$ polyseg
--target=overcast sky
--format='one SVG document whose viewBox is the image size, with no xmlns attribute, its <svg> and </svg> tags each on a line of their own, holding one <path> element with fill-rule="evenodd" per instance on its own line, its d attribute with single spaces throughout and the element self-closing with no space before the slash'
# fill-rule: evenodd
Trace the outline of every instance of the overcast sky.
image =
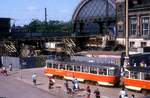
<svg viewBox="0 0 150 98">
<path fill-rule="evenodd" d="M 81 0 L 1 0 L 0 11 L 0 17 L 6 17 L 14 19 L 12 22 L 13 23 L 15 22 L 16 25 L 22 25 L 27 24 L 33 19 L 45 20 L 44 19 L 44 9 L 46 6 L 48 15 L 48 20 L 56 20 L 67 21 L 71 20 L 72 15 L 75 9 Z"/>
</svg>

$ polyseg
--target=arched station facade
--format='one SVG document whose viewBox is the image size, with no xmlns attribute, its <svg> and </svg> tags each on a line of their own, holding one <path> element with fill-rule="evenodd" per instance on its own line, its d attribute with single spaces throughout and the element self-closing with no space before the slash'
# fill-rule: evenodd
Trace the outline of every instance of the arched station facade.
<svg viewBox="0 0 150 98">
<path fill-rule="evenodd" d="M 78 46 L 82 46 L 79 48 L 83 48 L 84 45 L 87 44 L 88 40 L 90 36 L 97 36 L 97 35 L 101 36 L 106 35 L 110 35 L 110 34 L 109 30 L 114 27 L 115 27 L 116 17 L 116 0 L 82 0 L 79 4 L 75 10 L 75 11 L 72 17 L 73 26 L 73 30 L 74 34 L 75 35 L 77 40 L 76 39 L 76 43 Z"/>
</svg>

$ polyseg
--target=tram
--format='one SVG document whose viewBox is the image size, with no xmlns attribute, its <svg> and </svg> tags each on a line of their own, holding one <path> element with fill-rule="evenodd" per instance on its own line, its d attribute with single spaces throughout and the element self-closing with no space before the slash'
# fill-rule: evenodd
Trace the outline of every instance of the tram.
<svg viewBox="0 0 150 98">
<path fill-rule="evenodd" d="M 137 54 L 130 57 L 130 66 L 128 66 L 125 70 L 124 85 L 126 88 L 138 91 L 150 91 L 150 53 L 143 53 L 141 54 Z"/>
<path fill-rule="evenodd" d="M 91 81 L 95 82 L 100 85 L 110 86 L 114 86 L 118 84 L 120 79 L 119 80 L 120 69 L 119 71 L 119 66 L 114 64 L 99 63 L 87 62 L 73 61 L 65 62 L 50 60 L 46 60 L 46 66 L 44 72 L 45 70 L 45 75 L 56 76 L 60 76 L 66 79 L 71 80 L 75 78 L 82 82 L 87 81 Z"/>
<path fill-rule="evenodd" d="M 141 91 L 150 90 L 150 67 L 128 67 L 126 70 L 124 80 L 124 85 L 126 88 L 138 91 Z"/>
</svg>

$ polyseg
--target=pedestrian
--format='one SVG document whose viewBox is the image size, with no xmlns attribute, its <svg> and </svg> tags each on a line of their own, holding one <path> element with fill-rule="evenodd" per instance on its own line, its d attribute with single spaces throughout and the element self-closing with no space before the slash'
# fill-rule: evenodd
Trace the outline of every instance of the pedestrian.
<svg viewBox="0 0 150 98">
<path fill-rule="evenodd" d="M 74 92 L 76 88 L 75 85 L 75 80 L 72 80 L 72 89 Z"/>
<path fill-rule="evenodd" d="M 9 64 L 9 71 L 12 71 L 12 64 Z"/>
<path fill-rule="evenodd" d="M 67 92 L 68 94 L 69 92 L 69 87 L 68 80 L 66 80 L 64 84 L 66 88 Z"/>
<path fill-rule="evenodd" d="M 49 83 L 49 89 L 52 89 L 52 87 L 54 84 L 52 80 L 50 80 Z"/>
<path fill-rule="evenodd" d="M 2 67 L 2 74 L 8 76 L 6 67 Z"/>
<path fill-rule="evenodd" d="M 135 98 L 135 95 L 133 94 L 132 93 L 131 98 Z"/>
<path fill-rule="evenodd" d="M 34 85 L 36 85 L 36 79 L 37 77 L 35 72 L 32 76 L 32 80 Z"/>
<path fill-rule="evenodd" d="M 129 98 L 127 93 L 124 98 Z"/>
<path fill-rule="evenodd" d="M 86 88 L 87 94 L 87 98 L 90 98 L 91 92 L 90 86 L 87 86 L 87 90 Z"/>
<path fill-rule="evenodd" d="M 78 90 L 79 88 L 79 82 L 76 78 L 74 81 L 75 89 Z"/>
<path fill-rule="evenodd" d="M 49 80 L 49 86 L 48 84 L 49 89 L 52 89 L 52 85 L 53 86 L 55 82 L 54 79 L 53 80 L 51 76 L 48 76 Z"/>
<path fill-rule="evenodd" d="M 124 96 L 128 94 L 126 92 L 123 87 L 122 89 L 119 93 L 119 98 L 123 98 L 126 97 Z"/>
<path fill-rule="evenodd" d="M 95 97 L 96 98 L 100 98 L 100 92 L 98 88 L 94 91 Z"/>
<path fill-rule="evenodd" d="M 94 91 L 95 97 L 96 98 L 100 98 L 100 92 L 98 88 Z"/>
</svg>

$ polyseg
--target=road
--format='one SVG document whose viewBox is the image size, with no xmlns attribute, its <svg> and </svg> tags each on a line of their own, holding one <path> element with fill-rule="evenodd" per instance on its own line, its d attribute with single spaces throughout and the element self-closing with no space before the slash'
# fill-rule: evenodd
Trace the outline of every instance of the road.
<svg viewBox="0 0 150 98">
<path fill-rule="evenodd" d="M 0 75 L 0 98 L 2 97 L 7 98 L 58 98 L 58 97 L 50 95 L 48 92 L 41 89 L 37 89 L 35 86 L 29 85 L 23 82 L 20 82 L 20 81 L 8 76 L 9 77 L 5 77 Z"/>
</svg>

